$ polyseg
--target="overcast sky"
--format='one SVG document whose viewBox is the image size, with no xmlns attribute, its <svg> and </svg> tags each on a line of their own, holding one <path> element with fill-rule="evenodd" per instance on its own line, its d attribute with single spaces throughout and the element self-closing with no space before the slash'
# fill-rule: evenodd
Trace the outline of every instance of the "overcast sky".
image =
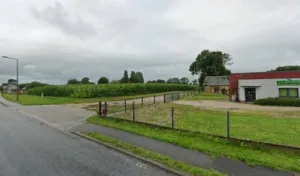
<svg viewBox="0 0 300 176">
<path fill-rule="evenodd" d="M 86 75 L 95 81 L 101 76 L 106 76 L 112 79 L 121 79 L 124 69 L 142 71 L 146 80 L 152 79 L 187 76 L 191 79 L 193 78 L 188 70 L 189 66 L 195 59 L 198 53 L 205 49 L 226 51 L 232 56 L 234 63 L 230 68 L 233 72 L 264 71 L 282 65 L 300 65 L 300 0 L 294 0 L 157 0 L 56 0 L 13 0 L 7 1 L 1 0 L 0 5 L 0 55 L 6 55 L 20 59 L 20 83 L 35 80 L 58 84 L 63 83 L 72 78 L 80 79 Z M 0 59 L 0 81 L 4 82 L 15 76 L 15 63 L 10 60 Z"/>
</svg>

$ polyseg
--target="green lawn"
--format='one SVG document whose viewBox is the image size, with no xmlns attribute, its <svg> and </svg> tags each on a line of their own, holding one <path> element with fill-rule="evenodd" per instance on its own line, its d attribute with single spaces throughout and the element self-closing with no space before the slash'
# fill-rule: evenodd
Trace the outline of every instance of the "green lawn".
<svg viewBox="0 0 300 176">
<path fill-rule="evenodd" d="M 194 96 L 189 96 L 182 98 L 185 100 L 227 100 L 229 99 L 228 95 L 213 93 L 199 93 L 201 94 L 197 94 Z"/>
<path fill-rule="evenodd" d="M 69 104 L 88 103 L 93 103 L 101 101 L 112 101 L 128 99 L 133 99 L 142 97 L 150 97 L 155 95 L 157 96 L 162 95 L 165 93 L 171 93 L 169 92 L 165 92 L 161 93 L 154 94 L 134 95 L 125 96 L 109 97 L 89 98 L 81 98 L 61 97 L 44 97 L 24 94 L 20 95 L 19 100 L 17 103 L 19 103 L 23 105 L 40 105 L 59 104 Z M 10 101 L 16 102 L 16 95 L 14 94 L 2 94 L 3 98 L 4 98 Z"/>
<path fill-rule="evenodd" d="M 205 170 L 201 168 L 183 163 L 184 162 L 177 161 L 171 158 L 151 151 L 140 147 L 135 146 L 131 144 L 125 143 L 119 140 L 103 135 L 99 133 L 89 133 L 88 136 L 109 144 L 114 146 L 125 150 L 148 159 L 150 159 L 157 162 L 165 165 L 170 168 L 190 174 L 196 176 L 204 175 L 207 176 L 219 176 L 224 175 L 212 170 Z"/>
<path fill-rule="evenodd" d="M 236 138 L 249 139 L 257 141 L 286 145 L 296 146 L 300 147 L 300 117 L 298 111 L 298 115 L 292 116 L 292 113 L 279 112 L 275 114 L 274 113 L 270 114 L 266 112 L 258 112 L 234 111 L 230 113 L 230 136 Z M 153 124 L 171 127 L 171 107 L 174 107 L 175 111 L 175 128 L 212 134 L 224 136 L 227 136 L 227 120 L 226 111 L 218 110 L 208 110 L 186 105 L 170 104 L 160 104 L 156 105 L 149 105 L 142 108 L 136 109 L 135 116 L 136 121 L 145 122 Z M 130 120 L 132 119 L 132 111 L 128 111 L 128 113 L 114 115 L 115 117 Z"/>
<path fill-rule="evenodd" d="M 154 127 L 144 124 L 136 124 L 126 121 L 119 120 L 115 119 L 104 119 L 97 116 L 93 116 L 88 119 L 88 123 L 91 123 L 123 130 L 144 136 L 172 143 L 188 148 L 205 152 L 210 154 L 213 156 L 223 156 L 227 157 L 241 160 L 246 162 L 251 165 L 261 165 L 281 170 L 286 170 L 291 171 L 300 172 L 300 150 L 294 150 L 282 149 L 271 147 L 265 146 L 261 144 L 250 144 L 233 142 L 229 142 L 225 139 L 217 138 L 210 136 L 192 132 L 186 132 L 178 130 L 165 129 L 158 127 Z"/>
</svg>

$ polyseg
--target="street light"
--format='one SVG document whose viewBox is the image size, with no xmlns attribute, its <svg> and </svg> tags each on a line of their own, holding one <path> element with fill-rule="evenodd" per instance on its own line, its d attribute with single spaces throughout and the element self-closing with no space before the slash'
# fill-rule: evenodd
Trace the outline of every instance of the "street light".
<svg viewBox="0 0 300 176">
<path fill-rule="evenodd" d="M 17 88 L 16 99 L 18 102 L 19 98 L 19 78 L 18 63 L 18 59 L 9 57 L 7 56 L 2 56 L 2 58 L 4 58 L 14 60 L 16 61 L 16 72 L 17 84 Z"/>
</svg>

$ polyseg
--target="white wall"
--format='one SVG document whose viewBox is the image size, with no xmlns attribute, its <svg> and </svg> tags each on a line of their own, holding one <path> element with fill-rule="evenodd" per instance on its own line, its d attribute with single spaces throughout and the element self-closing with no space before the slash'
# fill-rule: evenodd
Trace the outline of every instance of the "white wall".
<svg viewBox="0 0 300 176">
<path fill-rule="evenodd" d="M 299 93 L 297 94 L 300 95 L 300 86 L 277 86 L 277 81 L 284 80 L 286 81 L 288 79 L 246 79 L 244 80 L 239 80 L 238 82 L 239 86 L 239 100 L 241 101 L 245 101 L 245 88 L 250 87 L 255 87 L 256 89 L 256 99 L 266 98 L 271 97 L 279 97 L 279 88 L 298 88 Z M 300 78 L 298 79 L 290 79 L 293 80 L 299 80 Z"/>
</svg>

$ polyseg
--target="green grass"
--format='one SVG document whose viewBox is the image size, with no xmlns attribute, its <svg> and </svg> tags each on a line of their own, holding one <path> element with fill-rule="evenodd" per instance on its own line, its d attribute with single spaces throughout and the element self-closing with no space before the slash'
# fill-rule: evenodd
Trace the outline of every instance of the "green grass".
<svg viewBox="0 0 300 176">
<path fill-rule="evenodd" d="M 298 114 L 279 112 L 266 112 L 232 111 L 230 113 L 230 136 L 237 138 L 248 139 L 258 141 L 284 145 L 296 146 L 300 147 L 300 120 L 299 111 Z M 171 127 L 171 107 L 174 107 L 175 115 L 175 128 L 206 133 L 223 136 L 227 136 L 227 118 L 225 110 L 217 110 L 201 109 L 193 106 L 173 104 L 161 104 L 157 105 L 150 105 L 136 110 L 136 121 L 144 122 L 164 126 Z M 132 110 L 127 113 L 115 115 L 115 117 L 130 120 L 132 119 Z"/>
<path fill-rule="evenodd" d="M 87 121 L 91 123 L 114 128 L 119 129 L 155 139 L 172 143 L 188 148 L 208 153 L 214 156 L 223 156 L 244 161 L 250 165 L 261 165 L 281 170 L 293 171 L 300 172 L 300 154 L 299 150 L 292 150 L 282 149 L 271 147 L 265 146 L 261 144 L 250 144 L 233 142 L 229 142 L 225 139 L 217 138 L 207 135 L 191 132 L 186 132 L 178 130 L 164 129 L 159 127 L 155 127 L 144 124 L 135 124 L 130 122 L 114 119 L 104 119 L 97 116 L 91 116 Z"/>
<path fill-rule="evenodd" d="M 193 175 L 197 176 L 200 175 L 211 176 L 215 176 L 224 175 L 212 170 L 206 170 L 195 166 L 189 165 L 171 158 L 151 151 L 140 147 L 135 146 L 131 144 L 125 143 L 119 140 L 97 133 L 89 133 L 88 136 L 112 145 L 119 148 L 123 149 L 137 155 L 157 162 L 179 171 L 180 171 Z"/>
<path fill-rule="evenodd" d="M 229 99 L 228 95 L 213 93 L 201 93 L 197 95 L 196 93 L 196 96 L 189 96 L 182 98 L 185 100 L 227 100 Z"/>
<path fill-rule="evenodd" d="M 161 93 L 153 94 L 133 95 L 123 96 L 109 97 L 89 98 L 81 98 L 61 97 L 45 97 L 37 96 L 33 95 L 23 94 L 19 96 L 19 101 L 17 102 L 16 99 L 16 95 L 14 94 L 2 94 L 3 98 L 4 98 L 10 101 L 20 103 L 20 104 L 25 105 L 41 105 L 60 104 L 70 104 L 89 103 L 93 103 L 101 101 L 114 101 L 128 99 L 133 99 L 142 97 L 150 97 L 155 95 L 157 96 L 162 95 L 165 93 L 171 93 L 169 92 L 165 92 Z"/>
</svg>

